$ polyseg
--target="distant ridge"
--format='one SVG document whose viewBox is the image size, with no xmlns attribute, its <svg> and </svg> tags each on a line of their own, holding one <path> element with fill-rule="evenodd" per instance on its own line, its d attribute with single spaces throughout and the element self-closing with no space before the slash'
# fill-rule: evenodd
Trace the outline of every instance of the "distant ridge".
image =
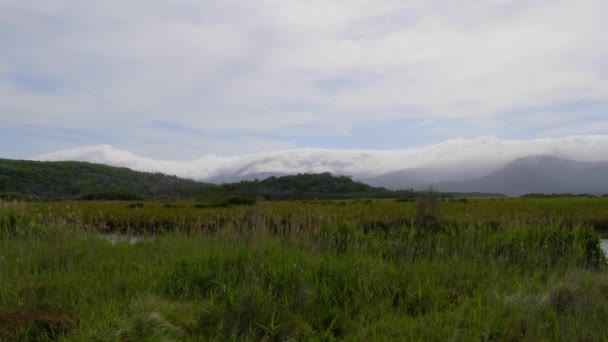
<svg viewBox="0 0 608 342">
<path fill-rule="evenodd" d="M 508 164 L 501 169 L 486 176 L 463 181 L 441 182 L 435 184 L 436 188 L 441 191 L 454 192 L 465 191 L 496 192 L 511 195 L 520 195 L 528 193 L 539 193 L 543 194 L 560 193 L 575 193 L 603 194 L 608 193 L 608 162 L 584 162 L 558 158 L 547 155 L 537 155 L 518 159 Z"/>
<path fill-rule="evenodd" d="M 375 177 L 363 178 L 362 181 L 374 186 L 381 186 L 394 190 L 405 189 L 424 190 L 433 185 L 440 182 L 462 180 L 477 176 L 483 176 L 488 173 L 481 170 L 472 170 L 469 168 L 459 168 L 455 166 L 441 168 L 420 168 L 399 170 L 386 173 Z"/>
<path fill-rule="evenodd" d="M 479 137 L 471 139 L 453 139 L 426 146 L 389 150 L 300 148 L 263 151 L 249 154 L 225 156 L 209 154 L 190 160 L 160 160 L 142 156 L 108 145 L 89 146 L 58 151 L 34 157 L 33 160 L 57 161 L 84 161 L 129 168 L 133 170 L 164 173 L 205 182 L 218 183 L 264 178 L 270 175 L 292 175 L 300 173 L 317 173 L 328 172 L 339 175 L 349 175 L 373 185 L 394 188 L 423 188 L 436 183 L 448 181 L 459 181 L 486 176 L 516 159 L 536 155 L 548 155 L 565 159 L 593 162 L 608 160 L 608 135 L 566 137 L 523 140 L 503 140 L 493 137 Z"/>
<path fill-rule="evenodd" d="M 392 190 L 424 190 L 431 185 L 442 192 L 461 193 L 477 192 L 516 195 L 531 193 L 547 194 L 562 193 L 583 194 L 608 194 L 608 136 L 574 136 L 554 139 L 539 139 L 527 141 L 503 141 L 493 138 L 481 138 L 469 140 L 454 140 L 423 148 L 391 151 L 299 149 L 264 152 L 242 156 L 222 157 L 211 155 L 192 161 L 160 161 L 137 156 L 127 151 L 115 149 L 108 145 L 62 151 L 38 157 L 44 160 L 57 160 L 62 158 L 91 161 L 100 160 L 111 165 L 125 166 L 137 170 L 164 172 L 186 178 L 218 184 L 245 181 L 297 174 L 317 174 L 328 172 L 334 175 L 348 175 L 374 187 L 382 187 Z"/>
</svg>

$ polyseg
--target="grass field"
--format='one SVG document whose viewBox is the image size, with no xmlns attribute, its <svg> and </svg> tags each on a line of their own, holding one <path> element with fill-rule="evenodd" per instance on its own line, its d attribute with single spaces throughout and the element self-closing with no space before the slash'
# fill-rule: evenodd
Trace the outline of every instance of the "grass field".
<svg viewBox="0 0 608 342">
<path fill-rule="evenodd" d="M 566 199 L 524 199 L 441 201 L 431 226 L 417 219 L 421 204 L 390 200 L 327 202 L 262 202 L 255 205 L 220 208 L 198 208 L 191 202 L 109 202 L 5 203 L 0 206 L 0 340 L 133 341 L 231 340 L 318 341 L 346 340 L 565 341 L 580 340 L 599 341 L 608 339 L 608 276 L 605 257 L 599 246 L 599 237 L 608 230 L 608 198 L 570 198 Z M 127 234 L 128 238 L 121 239 L 109 233 Z"/>
</svg>

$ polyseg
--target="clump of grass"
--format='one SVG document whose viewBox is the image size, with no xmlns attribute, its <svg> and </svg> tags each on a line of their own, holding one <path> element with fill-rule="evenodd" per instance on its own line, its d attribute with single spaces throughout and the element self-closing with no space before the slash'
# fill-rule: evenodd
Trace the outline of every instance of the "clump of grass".
<svg viewBox="0 0 608 342">
<path fill-rule="evenodd" d="M 608 294 L 608 275 L 604 273 L 597 273 L 586 270 L 577 269 L 569 272 L 555 283 L 550 286 L 548 290 L 541 298 L 540 303 L 544 305 L 549 305 L 561 314 L 568 313 L 575 313 L 583 311 L 589 314 L 594 313 L 607 312 L 608 308 L 608 304 L 605 299 L 606 294 Z"/>
<path fill-rule="evenodd" d="M 114 335 L 117 339 L 130 341 L 139 340 L 174 341 L 179 341 L 184 339 L 194 328 L 197 322 L 197 316 L 196 307 L 191 304 L 178 302 L 152 296 L 135 299 L 130 305 L 128 315 L 124 320 L 120 322 L 120 326 Z"/>
<path fill-rule="evenodd" d="M 439 220 L 439 211 L 441 203 L 441 199 L 439 193 L 432 188 L 429 188 L 422 196 L 417 199 L 416 204 L 416 208 L 414 221 L 416 226 L 422 229 L 433 231 L 441 230 L 441 224 Z"/>
<path fill-rule="evenodd" d="M 6 209 L 0 209 L 0 241 L 4 239 L 23 239 L 39 237 L 54 233 L 54 229 L 46 227 L 35 222 L 30 215 L 26 214 L 22 210 L 10 208 Z"/>
</svg>

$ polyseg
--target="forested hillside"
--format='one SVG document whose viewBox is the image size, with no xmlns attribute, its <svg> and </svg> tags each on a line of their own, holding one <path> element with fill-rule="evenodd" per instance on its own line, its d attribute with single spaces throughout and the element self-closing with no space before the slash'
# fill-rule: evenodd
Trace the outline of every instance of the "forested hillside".
<svg viewBox="0 0 608 342">
<path fill-rule="evenodd" d="M 109 200 L 180 199 L 216 200 L 227 196 L 240 195 L 262 198 L 269 200 L 375 198 L 416 198 L 421 194 L 410 190 L 392 191 L 379 187 L 374 187 L 355 180 L 348 176 L 334 175 L 330 173 L 293 175 L 217 185 L 156 173 L 139 172 L 128 169 L 84 162 L 46 162 L 0 159 L 0 194 L 2 198 L 54 200 L 58 199 Z"/>
<path fill-rule="evenodd" d="M 11 195 L 45 199 L 77 199 L 85 197 L 105 199 L 124 198 L 140 196 L 147 198 L 175 198 L 194 197 L 211 186 L 207 184 L 157 173 L 136 172 L 129 169 L 82 162 L 43 162 L 0 159 L 0 192 L 6 196 Z"/>
</svg>

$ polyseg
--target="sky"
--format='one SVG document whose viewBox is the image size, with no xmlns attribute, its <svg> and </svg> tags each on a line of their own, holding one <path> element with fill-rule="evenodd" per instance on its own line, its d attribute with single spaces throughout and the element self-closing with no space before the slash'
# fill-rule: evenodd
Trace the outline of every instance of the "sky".
<svg viewBox="0 0 608 342">
<path fill-rule="evenodd" d="M 110 148 L 155 160 L 193 161 L 202 158 L 225 158 L 293 149 L 400 151 L 425 149 L 450 141 L 479 141 L 481 136 L 506 141 L 533 141 L 571 137 L 602 137 L 608 135 L 608 46 L 606 42 L 608 2 L 604 0 L 211 0 L 132 0 L 126 1 L 38 0 L 0 0 L 0 158 L 30 158 L 65 149 Z"/>
</svg>

